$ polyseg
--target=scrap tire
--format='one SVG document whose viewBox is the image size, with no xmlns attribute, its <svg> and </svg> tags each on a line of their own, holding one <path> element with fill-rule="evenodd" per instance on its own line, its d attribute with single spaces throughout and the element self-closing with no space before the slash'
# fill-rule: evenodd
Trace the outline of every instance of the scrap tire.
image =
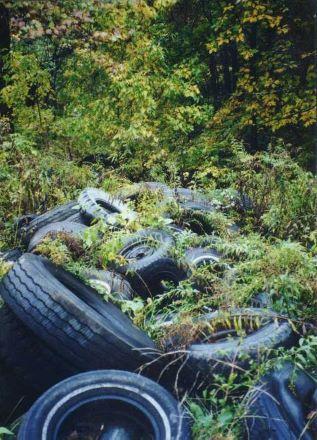
<svg viewBox="0 0 317 440">
<path fill-rule="evenodd" d="M 287 363 L 283 368 L 267 375 L 263 377 L 258 385 L 249 392 L 246 400 L 249 402 L 248 413 L 246 420 L 246 433 L 245 438 L 252 440 L 295 440 L 299 439 L 306 440 L 312 440 L 316 438 L 317 432 L 309 421 L 307 417 L 311 409 L 315 408 L 309 408 L 310 404 L 315 407 L 314 395 L 317 391 L 317 382 L 315 381 L 303 371 L 295 369 L 292 364 Z"/>
<path fill-rule="evenodd" d="M 93 188 L 87 188 L 81 192 L 78 199 L 78 203 L 83 214 L 88 220 L 101 219 L 108 223 L 113 224 L 117 215 L 120 214 L 124 215 L 126 219 L 130 221 L 136 219 L 136 214 L 125 205 L 121 200 L 102 190 Z"/>
<path fill-rule="evenodd" d="M 127 426 L 128 422 L 135 432 L 134 438 L 152 438 L 156 440 L 190 440 L 190 432 L 187 414 L 171 394 L 158 384 L 144 377 L 124 371 L 112 370 L 105 371 L 93 371 L 72 377 L 56 385 L 39 398 L 32 407 L 25 418 L 18 434 L 18 440 L 51 439 L 69 438 L 70 433 L 77 432 L 84 426 L 88 435 L 95 431 L 94 418 L 98 420 L 99 433 L 98 438 L 118 438 L 112 436 L 113 430 L 113 423 L 117 420 L 119 426 Z M 88 411 L 88 416 L 85 412 L 87 404 L 96 405 L 100 400 L 107 409 L 98 417 L 98 406 L 93 407 L 95 412 Z M 107 420 L 106 415 L 110 413 L 111 420 Z M 90 438 L 96 438 L 93 434 Z M 126 438 L 132 438 L 129 434 Z"/>
<path fill-rule="evenodd" d="M 73 275 L 43 258 L 32 254 L 24 254 L 2 280 L 0 287 L 0 292 L 4 300 L 24 324 L 47 346 L 58 353 L 72 367 L 80 371 L 107 368 L 122 368 L 133 371 L 146 363 L 157 359 L 158 353 L 153 342 L 147 335 L 132 324 L 131 320 L 112 304 L 104 302 L 95 290 L 83 283 Z"/>
<path fill-rule="evenodd" d="M 73 201 L 64 204 L 59 206 L 43 214 L 38 216 L 29 223 L 29 224 L 25 229 L 25 241 L 27 245 L 35 232 L 51 223 L 60 222 L 66 220 L 70 217 L 74 215 L 79 213 L 79 207 L 77 202 Z"/>
<path fill-rule="evenodd" d="M 208 322 L 208 328 L 214 328 L 210 335 L 215 341 L 203 343 L 197 339 L 193 342 L 186 341 L 185 344 L 184 367 L 182 374 L 186 384 L 200 383 L 204 383 L 209 380 L 215 374 L 229 374 L 233 369 L 238 373 L 248 368 L 250 361 L 255 362 L 260 361 L 263 354 L 268 355 L 271 350 L 281 347 L 289 348 L 297 343 L 298 338 L 288 320 L 279 317 L 273 312 L 265 309 L 248 308 L 244 309 L 233 309 L 226 312 L 222 311 L 218 311 L 203 315 L 195 319 L 193 323 L 204 322 Z M 238 317 L 247 317 L 252 319 L 253 325 L 257 322 L 256 320 L 264 319 L 263 324 L 260 328 L 242 337 L 235 337 L 227 336 L 229 328 L 226 323 L 240 319 Z M 183 332 L 180 326 L 179 334 L 173 335 L 172 340 L 165 341 L 167 349 L 180 345 L 179 337 Z M 225 326 L 223 330 L 215 331 L 215 325 L 223 322 Z M 206 338 L 205 332 L 203 337 Z"/>
<path fill-rule="evenodd" d="M 92 269 L 89 269 L 84 272 L 85 277 L 89 280 L 90 284 L 94 288 L 99 286 L 104 288 L 108 294 L 112 294 L 116 297 L 121 300 L 132 300 L 135 294 L 131 286 L 127 280 L 121 275 L 112 271 Z"/>
<path fill-rule="evenodd" d="M 28 252 L 32 252 L 44 239 L 45 237 L 49 236 L 55 238 L 59 234 L 64 234 L 70 237 L 76 238 L 80 238 L 83 234 L 87 227 L 84 225 L 74 222 L 66 221 L 58 222 L 49 224 L 40 229 L 34 234 L 29 243 L 28 248 Z"/>
<path fill-rule="evenodd" d="M 73 368 L 60 356 L 58 352 L 50 350 L 32 331 L 23 324 L 6 304 L 0 310 L 1 327 L 0 338 L 0 357 L 19 380 L 23 383 L 23 389 L 28 391 L 28 395 L 38 395 L 56 383 L 78 372 L 77 368 Z"/>
<path fill-rule="evenodd" d="M 14 263 L 15 262 L 22 256 L 22 252 L 20 249 L 16 248 L 15 249 L 11 249 L 3 252 L 0 252 L 0 259 L 1 259 L 6 262 L 10 263 Z"/>
<path fill-rule="evenodd" d="M 186 273 L 169 254 L 170 249 L 174 243 L 173 237 L 166 232 L 159 230 L 147 229 L 138 232 L 125 240 L 123 246 L 117 255 L 127 258 L 128 263 L 117 267 L 118 271 L 126 275 L 136 293 L 145 298 L 158 295 L 164 292 L 163 281 L 167 281 L 177 285 L 179 282 L 187 277 Z M 151 245 L 151 240 L 154 240 L 159 246 Z"/>
</svg>

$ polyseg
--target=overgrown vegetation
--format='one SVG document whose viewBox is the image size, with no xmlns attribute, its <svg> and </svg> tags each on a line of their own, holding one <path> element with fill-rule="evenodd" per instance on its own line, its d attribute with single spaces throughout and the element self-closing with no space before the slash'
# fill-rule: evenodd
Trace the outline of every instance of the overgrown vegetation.
<svg viewBox="0 0 317 440">
<path fill-rule="evenodd" d="M 0 138 L 0 249 L 20 246 L 15 224 L 16 218 L 27 213 L 40 213 L 58 204 L 74 199 L 82 188 L 93 185 L 113 192 L 139 180 L 155 180 L 199 189 L 220 208 L 216 213 L 191 215 L 174 204 L 164 205 L 160 194 L 142 193 L 138 199 L 139 219 L 116 234 L 100 222 L 89 229 L 82 242 L 70 241 L 61 235 L 55 240 L 45 240 L 37 250 L 82 277 L 86 267 L 111 268 L 123 236 L 145 227 L 167 228 L 171 218 L 188 229 L 177 237 L 174 253 L 181 262 L 186 247 L 209 244 L 224 256 L 226 267 L 222 270 L 206 267 L 199 268 L 177 287 L 170 286 L 162 297 L 145 301 L 138 297 L 131 301 L 113 300 L 158 342 L 164 337 L 159 320 L 176 313 L 182 323 L 208 310 L 233 306 L 249 306 L 256 293 L 266 292 L 274 310 L 290 316 L 302 337 L 299 347 L 287 351 L 281 350 L 260 365 L 255 363 L 238 378 L 234 372 L 227 378 L 215 376 L 212 388 L 205 391 L 202 399 L 187 401 L 194 419 L 193 432 L 197 439 L 240 439 L 245 407 L 245 392 L 268 369 L 285 359 L 291 359 L 304 369 L 317 365 L 316 321 L 317 311 L 317 196 L 314 127 L 316 123 L 314 88 L 316 73 L 314 68 L 313 23 L 314 4 L 308 1 L 164 0 L 109 3 L 97 0 L 61 0 L 52 2 L 0 0 L 0 97 Z M 243 208 L 240 194 L 248 196 L 252 203 Z M 1 263 L 0 278 L 9 267 Z M 240 232 L 229 228 L 238 223 Z"/>
</svg>

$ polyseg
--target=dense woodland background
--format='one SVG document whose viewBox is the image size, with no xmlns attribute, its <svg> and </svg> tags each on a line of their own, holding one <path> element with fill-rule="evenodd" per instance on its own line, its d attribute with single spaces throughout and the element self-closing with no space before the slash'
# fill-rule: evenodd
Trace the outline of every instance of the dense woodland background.
<svg viewBox="0 0 317 440">
<path fill-rule="evenodd" d="M 80 189 L 88 185 L 111 189 L 129 181 L 154 180 L 221 193 L 231 188 L 247 194 L 253 201 L 252 212 L 231 213 L 240 224 L 244 235 L 234 239 L 227 237 L 222 251 L 237 261 L 239 277 L 232 295 L 218 296 L 219 302 L 242 304 L 255 292 L 265 289 L 275 295 L 275 309 L 288 311 L 289 316 L 300 322 L 315 322 L 317 310 L 316 261 L 317 245 L 316 215 L 317 209 L 316 162 L 316 77 L 314 38 L 315 1 L 304 0 L 147 0 L 108 2 L 98 0 L 0 1 L 0 247 L 7 248 L 18 243 L 14 220 L 24 213 L 41 212 L 75 197 Z M 192 408 L 197 420 L 195 427 L 197 438 L 235 438 L 241 401 L 234 399 L 235 380 L 228 387 L 225 402 L 215 395 L 202 405 L 193 404 Z M 317 360 L 317 338 L 309 336 L 295 355 Z M 218 410 L 209 411 L 210 404 Z"/>
</svg>

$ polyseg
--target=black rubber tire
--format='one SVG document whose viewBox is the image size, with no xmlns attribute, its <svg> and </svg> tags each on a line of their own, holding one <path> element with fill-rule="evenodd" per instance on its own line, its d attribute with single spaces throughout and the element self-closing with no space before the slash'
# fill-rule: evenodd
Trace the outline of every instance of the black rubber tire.
<svg viewBox="0 0 317 440">
<path fill-rule="evenodd" d="M 55 351 L 73 367 L 80 371 L 108 368 L 123 368 L 134 371 L 145 363 L 157 358 L 158 354 L 153 342 L 146 334 L 133 325 L 131 321 L 113 304 L 104 302 L 95 290 L 85 284 L 68 272 L 41 257 L 31 254 L 24 254 L 2 280 L 0 287 L 0 292 L 4 300 L 24 324 L 43 342 L 51 349 Z"/>
<path fill-rule="evenodd" d="M 180 226 L 185 227 L 189 229 L 198 234 L 209 234 L 214 232 L 214 228 L 209 219 L 208 214 L 215 211 L 214 205 L 207 201 L 195 201 L 186 200 L 178 202 L 180 209 L 178 215 L 179 217 L 178 222 Z"/>
<path fill-rule="evenodd" d="M 112 429 L 113 424 L 117 419 L 119 424 L 122 419 L 125 425 L 130 418 L 132 428 L 147 434 L 146 438 L 150 438 L 154 440 L 190 440 L 190 433 L 188 416 L 177 401 L 162 387 L 156 383 L 144 377 L 124 371 L 110 370 L 106 371 L 93 371 L 72 377 L 56 385 L 39 398 L 32 407 L 25 418 L 18 435 L 18 440 L 60 440 L 68 437 L 68 433 L 78 431 L 82 425 L 90 425 L 92 434 L 94 418 L 103 429 L 102 436 L 97 438 L 110 439 L 108 428 Z M 108 407 L 98 419 L 98 407 L 88 407 L 82 406 L 88 403 L 97 405 L 102 400 L 103 408 Z M 142 434 L 131 438 L 144 438 Z M 148 430 L 155 435 L 148 437 Z M 110 421 L 105 417 L 110 413 Z"/>
<path fill-rule="evenodd" d="M 78 238 L 80 239 L 83 235 L 87 227 L 87 226 L 74 222 L 66 221 L 62 221 L 64 222 L 59 222 L 51 223 L 38 230 L 32 237 L 29 243 L 28 248 L 28 252 L 34 251 L 37 246 L 48 236 L 52 238 L 55 238 L 61 233 L 65 234 L 70 237 Z"/>
<path fill-rule="evenodd" d="M 92 269 L 90 269 L 84 272 L 84 276 L 89 280 L 90 284 L 94 289 L 100 287 L 104 289 L 106 293 L 111 294 L 121 300 L 132 300 L 135 294 L 130 284 L 124 277 L 117 273 L 111 271 Z"/>
<path fill-rule="evenodd" d="M 185 367 L 183 371 L 185 382 L 191 384 L 197 380 L 200 382 L 208 381 L 213 374 L 229 374 L 233 368 L 238 372 L 249 367 L 250 360 L 255 361 L 261 360 L 261 354 L 266 353 L 268 354 L 270 350 L 282 347 L 288 348 L 296 344 L 298 339 L 294 332 L 290 323 L 285 319 L 278 319 L 278 315 L 271 311 L 253 308 L 247 309 L 233 309 L 225 312 L 219 311 L 204 315 L 195 319 L 195 323 L 206 321 L 210 324 L 232 321 L 241 317 L 251 317 L 254 324 L 256 319 L 267 320 L 267 324 L 264 325 L 257 330 L 243 337 L 227 337 L 223 336 L 221 340 L 208 343 L 200 343 L 199 341 L 192 343 L 186 342 L 186 354 Z M 168 347 L 178 345 L 176 334 L 173 341 L 167 341 L 166 346 Z M 210 333 L 215 337 L 216 333 Z"/>
<path fill-rule="evenodd" d="M 21 216 L 15 220 L 15 224 L 17 236 L 23 243 L 25 240 L 26 231 L 29 226 L 30 223 L 37 218 L 37 214 L 26 214 L 22 216 Z"/>
<path fill-rule="evenodd" d="M 65 204 L 59 206 L 43 214 L 38 216 L 33 220 L 30 223 L 25 229 L 25 241 L 27 245 L 28 243 L 35 232 L 40 229 L 49 224 L 66 220 L 70 217 L 74 215 L 79 213 L 79 207 L 77 202 L 72 201 Z"/>
<path fill-rule="evenodd" d="M 194 275 L 192 280 L 194 285 L 198 290 L 211 292 L 210 291 L 211 286 L 206 283 L 205 279 L 201 281 L 200 277 L 195 277 L 195 269 L 203 266 L 207 266 L 211 268 L 220 275 L 226 280 L 228 284 L 232 283 L 235 276 L 235 272 L 230 266 L 229 264 L 224 261 L 224 257 L 218 252 L 214 249 L 209 247 L 198 247 L 196 248 L 191 248 L 185 251 L 185 254 L 183 262 L 183 266 L 188 268 L 188 276 Z"/>
<path fill-rule="evenodd" d="M 15 249 L 11 249 L 3 252 L 0 252 L 0 259 L 9 263 L 13 263 L 17 261 L 22 255 L 22 251 L 20 249 L 16 248 Z"/>
<path fill-rule="evenodd" d="M 206 264 L 217 264 L 221 262 L 222 257 L 220 253 L 215 250 L 211 248 L 205 248 L 200 247 L 196 248 L 191 248 L 185 251 L 185 256 L 184 261 L 190 268 L 192 267 L 196 268 Z"/>
<path fill-rule="evenodd" d="M 179 266 L 173 258 L 169 256 L 169 252 L 174 243 L 172 236 L 166 232 L 159 230 L 148 229 L 139 231 L 132 236 L 127 238 L 118 254 L 128 260 L 127 264 L 117 267 L 118 271 L 126 275 L 136 293 L 144 298 L 158 295 L 164 292 L 163 281 L 171 282 L 176 285 L 187 276 L 185 271 Z"/>
<path fill-rule="evenodd" d="M 27 327 L 19 319 L 6 304 L 0 310 L 0 320 L 1 324 L 0 341 L 0 357 L 12 372 L 23 384 L 23 390 L 27 390 L 27 395 L 35 397 L 42 393 L 51 386 L 64 379 L 79 372 L 79 370 L 71 366 L 59 355 L 58 351 L 52 351 Z"/>
<path fill-rule="evenodd" d="M 247 416 L 245 420 L 246 424 L 245 438 L 252 440 L 298 440 L 299 438 L 303 440 L 313 440 L 317 438 L 316 433 L 311 425 L 306 426 L 309 422 L 308 415 L 310 411 L 311 407 L 315 405 L 314 398 L 314 394 L 317 390 L 317 377 L 315 381 L 303 371 L 296 369 L 292 364 L 288 363 L 280 369 L 263 377 L 258 385 L 249 392 L 246 399 L 249 403 Z"/>
<path fill-rule="evenodd" d="M 112 225 L 117 223 L 116 219 L 119 215 L 130 221 L 135 220 L 136 216 L 136 213 L 128 208 L 126 204 L 121 201 L 121 200 L 102 190 L 93 188 L 87 188 L 81 192 L 78 199 L 78 203 L 84 216 L 91 220 L 96 219 L 100 219 Z"/>
</svg>

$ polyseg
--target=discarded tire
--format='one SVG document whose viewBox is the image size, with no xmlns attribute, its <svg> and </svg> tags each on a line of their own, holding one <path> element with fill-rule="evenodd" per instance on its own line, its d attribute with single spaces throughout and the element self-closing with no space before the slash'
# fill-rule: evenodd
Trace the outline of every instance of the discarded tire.
<svg viewBox="0 0 317 440">
<path fill-rule="evenodd" d="M 216 276 L 221 276 L 228 284 L 232 283 L 235 276 L 234 270 L 224 260 L 223 256 L 213 248 L 198 247 L 196 248 L 190 248 L 185 251 L 184 262 L 184 266 L 188 268 L 188 276 L 192 276 L 192 281 L 195 287 L 202 291 L 206 291 L 210 292 L 212 288 L 212 278 L 208 278 L 208 283 L 206 277 L 207 274 L 204 270 L 200 273 L 194 270 L 204 266 L 208 269 L 208 273 L 212 274 L 213 273 L 218 275 Z"/>
<path fill-rule="evenodd" d="M 218 264 L 221 262 L 222 258 L 221 254 L 215 250 L 211 248 L 205 248 L 199 247 L 197 248 L 191 248 L 185 251 L 185 263 L 190 267 L 194 267 L 196 268 L 208 264 Z"/>
<path fill-rule="evenodd" d="M 59 234 L 63 234 L 71 238 L 78 238 L 82 237 L 87 227 L 84 225 L 74 222 L 66 221 L 61 222 L 57 222 L 49 224 L 40 229 L 34 234 L 29 243 L 28 248 L 28 252 L 32 252 L 46 237 L 56 238 Z"/>
<path fill-rule="evenodd" d="M 3 305 L 0 310 L 0 320 L 1 324 L 0 341 L 0 359 L 4 360 L 6 366 L 19 380 L 24 385 L 19 388 L 24 390 L 28 396 L 36 397 L 51 386 L 65 378 L 77 373 L 78 369 L 72 367 L 61 357 L 57 351 L 52 351 L 27 327 L 18 318 L 10 309 L 7 305 Z"/>
<path fill-rule="evenodd" d="M 15 220 L 15 224 L 17 236 L 21 241 L 24 241 L 25 239 L 26 230 L 31 222 L 32 221 L 37 218 L 37 214 L 26 214 L 22 216 L 21 216 Z"/>
<path fill-rule="evenodd" d="M 132 300 L 135 293 L 132 288 L 128 281 L 122 276 L 114 272 L 103 270 L 90 269 L 84 272 L 85 277 L 88 279 L 91 286 L 96 289 L 101 288 L 106 294 L 110 294 L 117 298 L 121 300 Z"/>
<path fill-rule="evenodd" d="M 104 302 L 95 290 L 83 283 L 71 274 L 40 257 L 32 254 L 24 254 L 2 280 L 0 287 L 0 292 L 4 300 L 24 324 L 43 342 L 52 350 L 54 350 L 74 368 L 78 371 L 86 371 L 90 369 L 113 368 L 124 368 L 128 370 L 134 370 L 157 357 L 154 344 L 148 336 L 133 325 L 131 321 L 113 304 Z"/>
<path fill-rule="evenodd" d="M 9 263 L 13 263 L 17 261 L 22 255 L 22 251 L 20 249 L 16 248 L 17 249 L 12 249 L 2 252 L 0 252 L 0 259 Z"/>
<path fill-rule="evenodd" d="M 198 234 L 208 234 L 213 232 L 214 228 L 208 215 L 209 214 L 215 211 L 215 207 L 209 202 L 203 201 L 197 201 L 186 200 L 178 202 L 180 209 L 178 213 L 178 221 L 181 226 L 185 226 L 190 229 L 194 232 Z"/>
<path fill-rule="evenodd" d="M 112 224 L 118 223 L 118 218 L 119 214 L 123 219 L 130 221 L 136 219 L 136 213 L 129 209 L 121 200 L 102 190 L 91 188 L 86 188 L 79 196 L 78 201 L 81 211 L 88 219 L 92 220 L 97 219 L 101 219 L 107 223 Z"/>
<path fill-rule="evenodd" d="M 258 385 L 248 393 L 246 400 L 249 402 L 247 416 L 245 420 L 246 424 L 246 438 L 253 440 L 298 440 L 299 438 L 305 440 L 312 440 L 317 438 L 317 430 L 313 420 L 309 418 L 309 414 L 313 411 L 317 411 L 317 401 L 314 400 L 314 395 L 317 391 L 317 377 L 315 381 L 307 374 L 303 371 L 296 369 L 293 364 L 287 363 L 283 368 L 267 375 L 263 377 Z"/>
<path fill-rule="evenodd" d="M 203 382 L 214 374 L 230 372 L 232 369 L 238 371 L 248 367 L 250 360 L 260 361 L 262 354 L 269 354 L 270 350 L 280 347 L 290 347 L 298 341 L 290 323 L 273 312 L 260 309 L 235 309 L 227 311 L 219 311 L 204 315 L 192 321 L 175 327 L 175 331 L 169 334 L 166 344 L 169 351 L 182 347 L 185 351 L 185 372 L 185 380 L 189 383 L 193 383 L 196 379 Z"/>
<path fill-rule="evenodd" d="M 22 425 L 18 435 L 18 440 L 57 440 L 74 438 L 133 439 L 178 440 L 190 440 L 190 433 L 187 415 L 176 400 L 162 387 L 149 379 L 124 371 L 107 370 L 109 371 L 93 371 L 72 377 L 56 385 L 40 397 L 29 411 Z M 119 431 L 127 436 L 113 437 L 113 433 Z"/>
<path fill-rule="evenodd" d="M 25 240 L 27 244 L 34 233 L 38 230 L 51 223 L 60 222 L 66 220 L 70 217 L 74 215 L 79 213 L 79 207 L 77 202 L 73 201 L 59 206 L 43 214 L 38 216 L 31 221 L 25 229 Z"/>
<path fill-rule="evenodd" d="M 176 285 L 180 281 L 186 278 L 186 272 L 178 266 L 176 262 L 169 254 L 170 250 L 174 243 L 173 237 L 164 231 L 148 229 L 137 232 L 131 237 L 126 239 L 119 253 L 120 256 L 124 257 L 127 262 L 125 265 L 118 267 L 118 270 L 126 275 L 136 293 L 145 298 L 151 296 L 159 295 L 164 292 L 164 287 L 163 282 L 170 282 Z"/>
</svg>

